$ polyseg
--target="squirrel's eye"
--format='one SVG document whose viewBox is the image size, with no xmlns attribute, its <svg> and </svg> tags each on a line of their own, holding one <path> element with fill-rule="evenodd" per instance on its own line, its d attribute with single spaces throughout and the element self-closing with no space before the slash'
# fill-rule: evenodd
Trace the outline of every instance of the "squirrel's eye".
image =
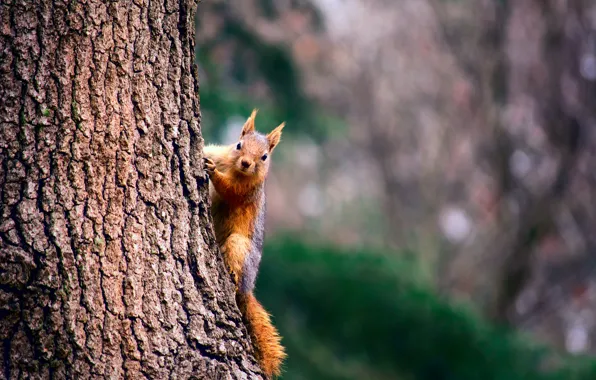
<svg viewBox="0 0 596 380">
<path fill-rule="evenodd" d="M 265 154 L 261 157 L 262 161 L 265 161 L 267 159 L 268 155 L 266 154 Z"/>
<path fill-rule="evenodd" d="M 238 142 L 236 148 L 238 150 L 242 149 L 241 148 L 241 142 Z"/>
</svg>

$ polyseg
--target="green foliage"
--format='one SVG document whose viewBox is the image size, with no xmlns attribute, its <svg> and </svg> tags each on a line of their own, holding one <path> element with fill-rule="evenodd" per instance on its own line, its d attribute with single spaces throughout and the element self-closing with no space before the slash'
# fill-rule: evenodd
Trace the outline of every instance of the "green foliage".
<svg viewBox="0 0 596 380">
<path fill-rule="evenodd" d="M 591 361 L 561 357 L 524 339 L 519 335 L 493 327 L 480 318 L 470 309 L 452 304 L 444 300 L 418 279 L 416 262 L 401 259 L 402 255 L 385 255 L 361 251 L 341 251 L 336 248 L 321 246 L 308 246 L 292 239 L 277 239 L 266 246 L 257 289 L 258 296 L 274 316 L 274 322 L 280 329 L 289 354 L 284 379 L 365 379 L 460 380 L 476 379 L 523 380 L 596 379 L 596 368 Z"/>
</svg>

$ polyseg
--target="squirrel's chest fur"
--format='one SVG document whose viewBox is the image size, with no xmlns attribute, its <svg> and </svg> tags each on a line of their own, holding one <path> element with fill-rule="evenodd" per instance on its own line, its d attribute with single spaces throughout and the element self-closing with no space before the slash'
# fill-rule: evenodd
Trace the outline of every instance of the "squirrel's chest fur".
<svg viewBox="0 0 596 380">
<path fill-rule="evenodd" d="M 223 243 L 232 233 L 240 234 L 251 238 L 255 228 L 255 221 L 258 214 L 257 203 L 253 202 L 249 202 L 242 204 L 232 204 L 215 193 L 212 198 L 212 215 L 214 222 L 216 237 L 219 244 Z"/>
</svg>

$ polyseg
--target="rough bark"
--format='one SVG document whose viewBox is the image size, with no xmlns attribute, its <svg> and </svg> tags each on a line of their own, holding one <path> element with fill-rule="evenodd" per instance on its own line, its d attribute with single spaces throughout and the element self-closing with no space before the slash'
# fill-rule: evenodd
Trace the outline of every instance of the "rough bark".
<svg viewBox="0 0 596 380">
<path fill-rule="evenodd" d="M 195 5 L 193 0 L 168 1 L 25 1 L 13 0 L 0 3 L 0 132 L 0 378 L 209 378 L 261 378 L 235 300 L 230 278 L 217 251 L 207 209 L 206 177 L 203 170 L 197 74 L 193 62 Z"/>
</svg>

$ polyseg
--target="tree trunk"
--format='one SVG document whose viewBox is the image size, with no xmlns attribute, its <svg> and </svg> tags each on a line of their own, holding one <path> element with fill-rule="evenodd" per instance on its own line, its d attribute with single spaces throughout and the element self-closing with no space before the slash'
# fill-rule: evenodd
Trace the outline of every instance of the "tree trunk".
<svg viewBox="0 0 596 380">
<path fill-rule="evenodd" d="M 261 378 L 236 302 L 230 277 L 218 253 L 208 212 L 208 197 L 203 167 L 197 78 L 194 63 L 194 0 L 166 1 L 26 1 L 16 0 L 0 3 L 0 197 L 0 378 L 206 378 L 210 379 Z"/>
</svg>

